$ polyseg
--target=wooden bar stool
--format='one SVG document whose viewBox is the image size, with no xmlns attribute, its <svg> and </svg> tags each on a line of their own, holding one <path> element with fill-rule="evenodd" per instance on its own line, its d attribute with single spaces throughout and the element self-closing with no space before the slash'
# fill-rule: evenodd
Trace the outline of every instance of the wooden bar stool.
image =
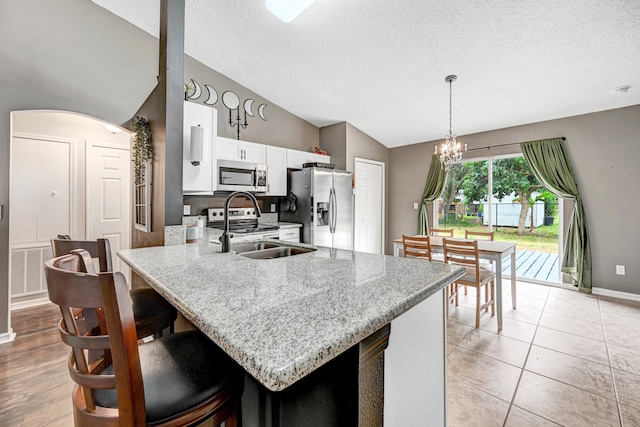
<svg viewBox="0 0 640 427">
<path fill-rule="evenodd" d="M 72 394 L 75 426 L 85 427 L 130 426 L 190 426 L 210 420 L 217 426 L 224 422 L 226 427 L 235 427 L 241 424 L 240 401 L 244 383 L 244 371 L 207 337 L 198 330 L 173 334 L 138 345 L 130 295 L 125 277 L 119 272 L 84 273 L 93 269 L 91 257 L 86 250 L 77 250 L 73 253 L 46 261 L 44 267 L 50 301 L 59 306 L 63 317 L 59 325 L 59 331 L 63 342 L 71 347 L 72 351 L 68 366 L 71 377 L 76 384 Z M 86 311 L 101 308 L 104 314 L 104 322 L 78 324 L 79 319 L 76 308 Z"/>
<path fill-rule="evenodd" d="M 174 333 L 174 323 L 177 317 L 177 310 L 153 289 L 148 288 L 130 290 L 138 340 L 150 336 L 158 337 L 163 335 L 164 331 Z M 99 238 L 95 241 L 88 241 L 72 240 L 66 235 L 59 235 L 57 239 L 52 239 L 51 244 L 54 257 L 65 255 L 76 249 L 84 249 L 94 258 L 98 259 L 100 273 L 113 271 L 110 245 L 108 239 Z"/>
</svg>

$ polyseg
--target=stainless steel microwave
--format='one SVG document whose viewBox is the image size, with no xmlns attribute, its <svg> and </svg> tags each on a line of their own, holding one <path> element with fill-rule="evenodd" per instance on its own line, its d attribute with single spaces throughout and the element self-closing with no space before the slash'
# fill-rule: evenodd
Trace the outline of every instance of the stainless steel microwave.
<svg viewBox="0 0 640 427">
<path fill-rule="evenodd" d="M 222 191 L 239 191 L 262 192 L 267 192 L 268 188 L 267 181 L 267 165 L 252 163 L 227 160 L 217 160 L 217 169 L 216 174 L 217 186 L 217 190 Z"/>
</svg>

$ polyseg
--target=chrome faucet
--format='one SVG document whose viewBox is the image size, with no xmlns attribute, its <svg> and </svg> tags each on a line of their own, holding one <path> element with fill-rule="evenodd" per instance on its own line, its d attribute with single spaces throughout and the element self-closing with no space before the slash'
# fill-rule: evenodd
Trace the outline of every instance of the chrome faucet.
<svg viewBox="0 0 640 427">
<path fill-rule="evenodd" d="M 231 201 L 236 197 L 241 195 L 244 196 L 252 202 L 254 206 L 256 214 L 256 218 L 261 216 L 261 212 L 259 208 L 257 200 L 253 194 L 248 192 L 242 191 L 238 191 L 232 193 L 226 198 L 224 206 L 224 227 L 223 232 L 219 239 L 222 245 L 222 252 L 229 252 L 230 248 L 229 220 L 229 209 Z"/>
</svg>

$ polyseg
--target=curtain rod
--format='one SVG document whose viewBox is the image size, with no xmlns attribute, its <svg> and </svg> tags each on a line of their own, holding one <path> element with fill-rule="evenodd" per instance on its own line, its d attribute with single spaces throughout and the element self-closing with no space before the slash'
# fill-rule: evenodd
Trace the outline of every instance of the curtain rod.
<svg viewBox="0 0 640 427">
<path fill-rule="evenodd" d="M 507 143 L 509 144 L 504 144 L 492 146 L 482 147 L 474 148 L 466 150 L 469 151 L 474 151 L 488 149 L 486 150 L 490 149 L 508 146 L 519 145 L 521 144 L 519 143 Z M 561 138 L 564 142 L 566 139 L 565 137 L 561 137 Z"/>
</svg>

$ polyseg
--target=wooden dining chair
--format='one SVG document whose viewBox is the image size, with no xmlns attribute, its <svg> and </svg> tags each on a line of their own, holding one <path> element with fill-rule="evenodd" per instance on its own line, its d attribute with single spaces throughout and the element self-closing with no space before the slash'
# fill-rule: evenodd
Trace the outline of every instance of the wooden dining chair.
<svg viewBox="0 0 640 427">
<path fill-rule="evenodd" d="M 431 236 L 448 237 L 453 237 L 454 229 L 441 229 L 431 228 L 429 232 Z"/>
<path fill-rule="evenodd" d="M 431 228 L 429 232 L 430 236 L 443 237 L 453 237 L 454 229 L 441 229 Z M 432 255 L 432 260 L 443 262 L 445 261 L 444 258 L 444 254 L 440 253 L 436 253 Z"/>
<path fill-rule="evenodd" d="M 402 236 L 404 257 L 412 257 L 430 260 L 431 262 L 432 258 L 431 246 L 430 243 L 429 236 L 409 236 L 403 234 Z"/>
<path fill-rule="evenodd" d="M 465 230 L 465 239 L 481 240 L 485 240 L 494 241 L 494 232 L 487 232 L 473 231 Z M 485 268 L 493 270 L 493 260 L 487 260 L 481 259 L 480 264 L 481 268 Z M 464 290 L 464 294 L 467 295 L 467 288 L 465 285 Z"/>
<path fill-rule="evenodd" d="M 244 371 L 200 331 L 192 331 L 172 334 L 138 345 L 130 295 L 125 277 L 119 272 L 87 273 L 93 269 L 91 257 L 86 250 L 74 250 L 73 253 L 46 261 L 44 267 L 49 299 L 60 307 L 62 318 L 58 328 L 63 342 L 72 348 L 67 368 L 75 385 L 72 395 L 75 427 L 102 426 L 190 426 L 209 420 L 217 426 L 224 422 L 226 427 L 240 426 L 240 402 L 244 381 Z M 80 326 L 74 308 L 90 309 L 101 308 L 104 314 L 104 322 Z M 89 354 L 98 352 L 98 357 L 88 358 Z"/>
<path fill-rule="evenodd" d="M 177 310 L 152 288 L 142 288 L 130 290 L 138 339 L 150 336 L 158 337 L 163 335 L 165 331 L 174 333 L 174 323 L 177 318 Z M 113 272 L 111 249 L 108 239 L 100 238 L 94 241 L 71 240 L 68 235 L 60 235 L 55 239 L 50 240 L 54 257 L 58 257 L 67 254 L 76 249 L 84 249 L 90 254 L 91 258 L 98 259 L 99 272 Z"/>
<path fill-rule="evenodd" d="M 458 305 L 458 287 L 461 285 L 471 286 L 476 288 L 476 311 L 475 326 L 479 327 L 481 310 L 488 312 L 489 307 L 491 307 L 491 316 L 495 316 L 495 272 L 480 267 L 478 245 L 477 240 L 464 240 L 460 239 L 444 238 L 443 243 L 445 259 L 446 263 L 464 266 L 467 270 L 465 275 L 453 283 L 453 286 L 448 296 L 449 301 L 454 300 L 457 307 Z M 484 287 L 485 302 L 481 302 L 482 289 Z"/>
</svg>

